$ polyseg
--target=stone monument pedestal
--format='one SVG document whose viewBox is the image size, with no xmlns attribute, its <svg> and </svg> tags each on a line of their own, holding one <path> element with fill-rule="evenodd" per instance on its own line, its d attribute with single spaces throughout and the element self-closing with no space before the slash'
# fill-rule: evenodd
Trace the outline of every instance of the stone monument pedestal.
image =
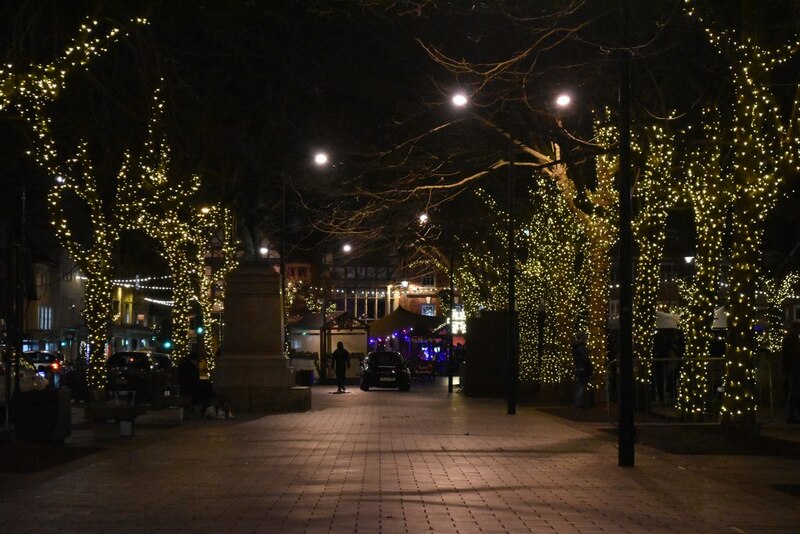
<svg viewBox="0 0 800 534">
<path fill-rule="evenodd" d="M 306 411 L 311 409 L 311 393 L 309 387 L 295 387 L 294 373 L 283 350 L 284 325 L 280 289 L 280 275 L 265 265 L 254 264 L 240 267 L 230 274 L 226 283 L 224 336 L 222 352 L 213 371 L 214 388 L 218 395 L 229 402 L 234 412 L 279 412 Z"/>
</svg>

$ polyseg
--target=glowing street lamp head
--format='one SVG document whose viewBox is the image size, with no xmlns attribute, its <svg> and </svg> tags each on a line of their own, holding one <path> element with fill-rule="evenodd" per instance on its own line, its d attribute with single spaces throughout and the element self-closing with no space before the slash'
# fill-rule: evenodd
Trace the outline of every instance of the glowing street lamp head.
<svg viewBox="0 0 800 534">
<path fill-rule="evenodd" d="M 352 251 L 352 246 L 349 244 L 344 244 L 342 248 L 343 252 L 348 253 Z"/>
<path fill-rule="evenodd" d="M 260 247 L 259 249 L 259 253 L 263 256 L 267 256 L 269 254 L 269 250 L 268 247 Z"/>
<path fill-rule="evenodd" d="M 456 93 L 451 100 L 452 104 L 457 107 L 465 107 L 468 102 L 467 96 L 463 93 Z"/>
<path fill-rule="evenodd" d="M 565 93 L 561 93 L 556 99 L 556 105 L 561 108 L 564 108 L 570 105 L 571 101 L 571 97 L 567 94 Z"/>
<path fill-rule="evenodd" d="M 329 159 L 327 154 L 323 152 L 318 152 L 320 153 L 315 154 L 314 159 L 315 164 L 322 166 L 328 163 Z"/>
<path fill-rule="evenodd" d="M 419 221 L 421 224 L 425 224 L 428 222 L 429 218 L 427 214 L 426 213 L 422 213 L 419 217 Z"/>
</svg>

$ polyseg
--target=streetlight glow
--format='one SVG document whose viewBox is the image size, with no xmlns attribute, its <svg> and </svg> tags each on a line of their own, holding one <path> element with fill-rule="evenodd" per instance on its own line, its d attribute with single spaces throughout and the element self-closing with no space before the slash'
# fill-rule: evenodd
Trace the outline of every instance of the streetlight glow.
<svg viewBox="0 0 800 534">
<path fill-rule="evenodd" d="M 267 256 L 269 252 L 269 251 L 268 247 L 260 247 L 259 249 L 259 253 L 263 256 Z"/>
<path fill-rule="evenodd" d="M 571 102 L 571 97 L 567 94 L 563 94 L 559 95 L 556 100 L 556 105 L 559 107 L 563 108 L 568 106 Z"/>
<path fill-rule="evenodd" d="M 347 253 L 351 252 L 352 248 L 353 247 L 349 244 L 344 244 L 342 248 L 343 252 Z"/>
<path fill-rule="evenodd" d="M 314 162 L 318 165 L 323 165 L 327 164 L 329 159 L 327 154 L 323 152 L 320 152 L 314 155 Z"/>
<path fill-rule="evenodd" d="M 464 107 L 468 103 L 468 99 L 466 95 L 462 93 L 457 93 L 452 97 L 451 101 L 454 106 L 459 107 Z"/>
<path fill-rule="evenodd" d="M 419 217 L 419 220 L 421 224 L 425 224 L 427 223 L 429 219 L 427 214 L 426 213 L 422 213 Z"/>
</svg>

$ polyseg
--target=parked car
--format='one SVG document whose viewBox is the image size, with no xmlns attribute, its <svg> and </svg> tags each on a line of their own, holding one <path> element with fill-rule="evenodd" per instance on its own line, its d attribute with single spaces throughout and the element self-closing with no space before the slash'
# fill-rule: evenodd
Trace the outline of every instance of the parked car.
<svg viewBox="0 0 800 534">
<path fill-rule="evenodd" d="M 124 391 L 129 392 L 135 392 L 135 403 L 146 403 L 152 401 L 170 387 L 172 382 L 172 362 L 168 355 L 143 351 L 124 351 L 115 353 L 107 360 L 107 368 L 108 376 L 107 391 L 112 392 Z"/>
<path fill-rule="evenodd" d="M 398 352 L 378 351 L 369 353 L 361 364 L 361 382 L 360 386 L 362 390 L 368 391 L 370 387 L 391 388 L 398 388 L 402 391 L 409 391 L 411 382 L 411 372 L 408 364 L 404 357 Z"/>
<path fill-rule="evenodd" d="M 25 357 L 19 358 L 20 382 L 19 386 L 21 391 L 37 390 L 45 389 L 48 384 L 48 380 L 38 373 L 36 367 L 30 362 Z M 15 358 L 10 359 L 10 369 L 6 369 L 4 361 L 0 359 L 0 406 L 5 406 L 6 388 L 6 372 L 10 373 L 11 393 L 12 397 L 15 390 Z"/>
<path fill-rule="evenodd" d="M 26 351 L 23 354 L 35 367 L 39 374 L 48 380 L 50 386 L 57 388 L 61 387 L 62 383 L 61 377 L 64 370 L 64 360 L 62 355 L 49 351 Z"/>
</svg>

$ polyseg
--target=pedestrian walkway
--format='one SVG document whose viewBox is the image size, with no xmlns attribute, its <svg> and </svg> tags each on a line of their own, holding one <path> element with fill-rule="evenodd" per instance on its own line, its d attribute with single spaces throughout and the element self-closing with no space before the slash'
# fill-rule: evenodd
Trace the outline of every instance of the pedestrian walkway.
<svg viewBox="0 0 800 534">
<path fill-rule="evenodd" d="M 506 402 L 451 395 L 439 383 L 412 386 L 412 392 L 348 390 L 348 394 L 334 395 L 335 386 L 313 387 L 313 412 L 256 417 L 237 414 L 237 420 L 197 420 L 154 434 L 144 433 L 89 457 L 37 474 L 0 476 L 0 532 L 365 532 L 461 532 L 798 532 L 800 528 L 800 497 L 772 487 L 800 485 L 800 457 L 721 457 L 676 456 L 637 446 L 635 468 L 618 468 L 616 442 L 593 423 L 573 423 L 528 407 L 519 407 L 515 416 L 506 415 Z"/>
</svg>

